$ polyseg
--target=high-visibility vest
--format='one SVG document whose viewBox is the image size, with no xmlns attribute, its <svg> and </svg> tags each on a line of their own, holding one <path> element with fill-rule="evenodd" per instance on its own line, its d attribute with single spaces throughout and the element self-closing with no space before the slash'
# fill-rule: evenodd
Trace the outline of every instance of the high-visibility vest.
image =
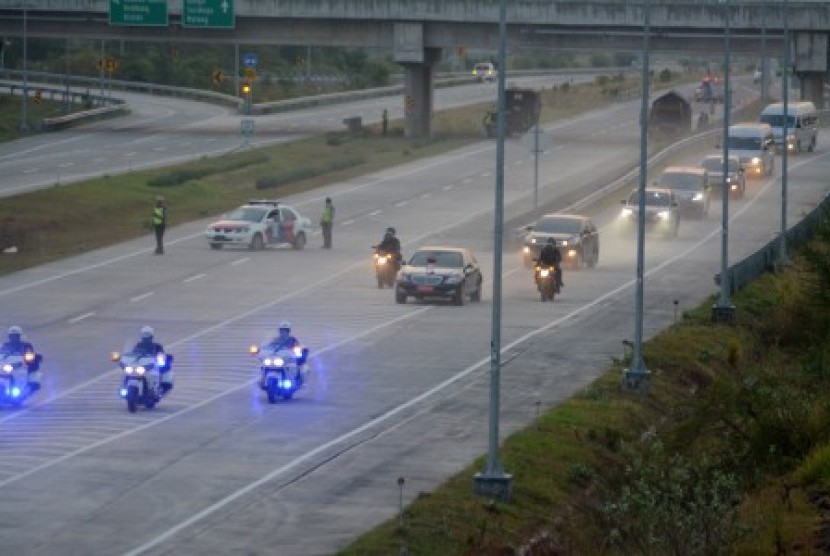
<svg viewBox="0 0 830 556">
<path fill-rule="evenodd" d="M 325 205 L 323 211 L 321 218 L 321 222 L 325 223 L 329 223 L 333 222 L 334 212 L 334 208 L 330 205 Z"/>
<path fill-rule="evenodd" d="M 152 218 L 154 226 L 159 226 L 165 224 L 165 211 L 164 207 L 155 207 L 153 210 L 153 216 Z"/>
</svg>

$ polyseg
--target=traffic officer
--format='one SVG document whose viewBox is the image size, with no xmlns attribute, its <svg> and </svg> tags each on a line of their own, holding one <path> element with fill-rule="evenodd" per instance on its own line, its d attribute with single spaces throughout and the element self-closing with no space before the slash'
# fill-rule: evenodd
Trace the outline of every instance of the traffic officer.
<svg viewBox="0 0 830 556">
<path fill-rule="evenodd" d="M 331 249 L 332 245 L 332 229 L 335 211 L 331 198 L 327 197 L 325 200 L 325 204 L 320 221 L 324 241 L 323 248 L 327 249 Z"/>
<path fill-rule="evenodd" d="M 163 238 L 166 226 L 167 214 L 167 209 L 164 197 L 158 196 L 156 199 L 156 203 L 153 209 L 152 218 L 152 223 L 156 239 L 156 247 L 155 254 L 159 255 L 164 253 L 163 246 Z"/>
</svg>

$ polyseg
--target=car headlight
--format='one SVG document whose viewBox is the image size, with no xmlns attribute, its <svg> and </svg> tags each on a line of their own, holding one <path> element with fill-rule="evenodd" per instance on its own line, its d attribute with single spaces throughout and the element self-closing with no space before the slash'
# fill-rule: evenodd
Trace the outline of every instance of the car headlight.
<svg viewBox="0 0 830 556">
<path fill-rule="evenodd" d="M 454 274 L 453 275 L 447 276 L 444 281 L 447 284 L 457 284 L 461 282 L 462 278 L 460 275 Z"/>
<path fill-rule="evenodd" d="M 576 257 L 578 253 L 579 252 L 575 249 L 570 249 L 567 254 L 568 254 L 568 257 Z"/>
<path fill-rule="evenodd" d="M 704 197 L 703 193 L 698 192 L 698 193 L 695 194 L 693 198 L 693 201 L 702 201 Z"/>
<path fill-rule="evenodd" d="M 758 157 L 754 157 L 751 159 L 751 163 L 755 165 L 757 165 L 761 163 L 761 159 Z"/>
<path fill-rule="evenodd" d="M 523 249 L 523 253 L 527 254 L 531 253 L 529 252 L 531 251 L 529 246 L 524 246 Z"/>
<path fill-rule="evenodd" d="M 631 216 L 632 216 L 633 212 L 630 208 L 623 208 L 621 212 L 621 217 L 623 218 L 627 218 Z"/>
<path fill-rule="evenodd" d="M 537 242 L 536 238 L 531 238 L 530 241 L 530 243 L 535 244 Z"/>
<path fill-rule="evenodd" d="M 658 213 L 658 217 L 666 220 L 670 218 L 670 212 L 668 211 L 661 211 L 659 212 Z"/>
</svg>

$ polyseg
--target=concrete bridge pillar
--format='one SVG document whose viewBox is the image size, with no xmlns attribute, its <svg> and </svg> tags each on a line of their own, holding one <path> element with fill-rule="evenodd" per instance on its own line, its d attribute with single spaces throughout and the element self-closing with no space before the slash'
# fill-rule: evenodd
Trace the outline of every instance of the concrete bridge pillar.
<svg viewBox="0 0 830 556">
<path fill-rule="evenodd" d="M 419 23 L 395 23 L 394 28 L 395 45 L 394 60 L 405 68 L 404 97 L 405 124 L 404 131 L 405 137 L 415 137 L 429 135 L 430 131 L 434 89 L 433 76 L 433 67 L 440 59 L 442 49 L 434 48 L 425 48 L 423 42 L 423 25 Z"/>
<path fill-rule="evenodd" d="M 794 70 L 801 80 L 801 92 L 802 100 L 811 100 L 818 109 L 823 108 L 824 86 L 828 70 L 828 33 L 812 32 L 796 32 L 794 36 Z"/>
</svg>

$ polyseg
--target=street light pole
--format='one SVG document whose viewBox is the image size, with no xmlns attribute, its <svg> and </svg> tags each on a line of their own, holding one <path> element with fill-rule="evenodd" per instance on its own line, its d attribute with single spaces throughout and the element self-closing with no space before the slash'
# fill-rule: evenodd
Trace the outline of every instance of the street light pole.
<svg viewBox="0 0 830 556">
<path fill-rule="evenodd" d="M 490 385 L 489 392 L 489 418 L 488 451 L 486 466 L 483 472 L 476 474 L 474 478 L 474 493 L 503 501 L 509 501 L 512 495 L 512 476 L 504 473 L 498 458 L 499 435 L 500 365 L 501 337 L 502 267 L 502 247 L 504 200 L 504 146 L 505 124 L 505 77 L 507 72 L 506 55 L 506 34 L 507 0 L 500 0 L 499 52 L 496 175 L 495 191 L 493 297 L 492 308 Z"/>
<path fill-rule="evenodd" d="M 782 73 L 782 90 L 783 112 L 782 140 L 781 147 L 782 151 L 781 204 L 781 227 L 779 239 L 779 246 L 776 267 L 780 268 L 791 265 L 788 257 L 786 236 L 787 228 L 788 168 L 788 156 L 789 144 L 788 139 L 789 129 L 788 125 L 789 121 L 788 104 L 790 62 L 790 41 L 788 7 L 787 0 L 782 0 L 784 32 L 784 69 Z"/>
<path fill-rule="evenodd" d="M 29 131 L 28 120 L 28 83 L 27 60 L 27 9 L 26 0 L 24 0 L 23 7 L 23 64 L 22 68 L 23 72 L 23 86 L 21 108 L 21 118 L 20 131 L 25 132 Z"/>
<path fill-rule="evenodd" d="M 650 387 L 650 374 L 646 367 L 642 356 L 643 324 L 644 270 L 645 218 L 645 192 L 647 180 L 649 88 L 650 71 L 649 66 L 650 0 L 645 0 L 643 14 L 644 24 L 642 50 L 642 93 L 640 116 L 640 155 L 638 193 L 637 250 L 635 302 L 635 337 L 630 368 L 624 371 L 621 386 L 624 391 L 636 393 L 647 394 Z"/>
<path fill-rule="evenodd" d="M 731 46 L 730 41 L 731 26 L 729 0 L 721 0 L 724 6 L 724 22 L 725 26 L 724 41 L 724 98 L 722 168 L 721 196 L 722 200 L 721 264 L 720 277 L 720 293 L 718 301 L 712 309 L 712 319 L 716 322 L 731 322 L 734 317 L 735 308 L 730 299 L 729 292 L 731 284 L 731 277 L 728 266 L 729 198 L 730 186 L 728 182 L 729 154 L 728 140 L 730 120 L 732 93 L 730 85 Z"/>
</svg>

